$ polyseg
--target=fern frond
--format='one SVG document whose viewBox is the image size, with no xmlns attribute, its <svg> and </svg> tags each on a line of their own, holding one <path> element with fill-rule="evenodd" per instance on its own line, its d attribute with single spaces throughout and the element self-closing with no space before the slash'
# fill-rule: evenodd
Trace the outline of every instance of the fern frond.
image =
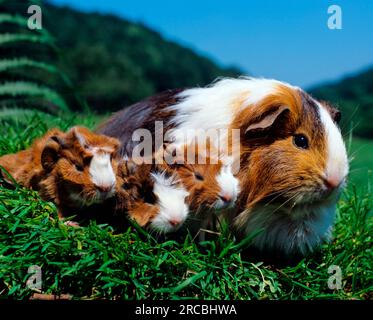
<svg viewBox="0 0 373 320">
<path fill-rule="evenodd" d="M 27 24 L 28 18 L 20 15 L 13 15 L 5 13 L 0 13 L 0 24 L 4 24 L 7 23 L 17 25 L 23 28 L 27 28 Z M 35 32 L 35 31 L 46 36 L 50 36 L 49 32 L 46 29 L 42 28 L 40 29 L 36 29 L 31 31 Z"/>
<path fill-rule="evenodd" d="M 69 111 L 69 109 L 63 98 L 55 91 L 50 88 L 43 86 L 41 86 L 31 82 L 21 81 L 14 82 L 7 82 L 0 84 L 0 96 L 13 96 L 11 97 L 24 96 L 42 98 L 50 102 L 58 107 L 62 111 Z"/>
<path fill-rule="evenodd" d="M 0 60 L 0 73 L 13 69 L 23 68 L 25 67 L 36 68 L 47 71 L 49 73 L 58 75 L 64 82 L 67 86 L 72 87 L 71 82 L 65 73 L 64 73 L 58 68 L 54 65 L 44 62 L 32 60 L 25 57 L 9 59 L 4 59 Z"/>
<path fill-rule="evenodd" d="M 27 26 L 27 20 L 26 18 L 19 15 L 14 15 L 2 13 L 0 15 L 0 24 L 7 23 L 17 24 L 18 25 L 23 27 Z"/>
<path fill-rule="evenodd" d="M 6 71 L 10 69 L 26 67 L 32 67 L 41 69 L 46 71 L 50 73 L 59 73 L 59 71 L 57 67 L 48 63 L 31 60 L 27 58 L 16 58 L 14 59 L 6 59 L 0 60 L 0 73 Z"/>
<path fill-rule="evenodd" d="M 57 49 L 54 43 L 54 39 L 48 35 L 25 34 L 18 34 L 7 33 L 3 34 L 0 34 L 0 45 L 4 45 L 23 41 L 30 42 L 38 44 L 42 44 L 50 47 L 57 51 Z"/>
</svg>

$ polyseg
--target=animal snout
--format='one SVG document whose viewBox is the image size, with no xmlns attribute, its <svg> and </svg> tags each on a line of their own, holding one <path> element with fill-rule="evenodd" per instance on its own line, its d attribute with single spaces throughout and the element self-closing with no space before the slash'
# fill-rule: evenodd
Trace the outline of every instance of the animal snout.
<svg viewBox="0 0 373 320">
<path fill-rule="evenodd" d="M 97 190 L 101 193 L 105 193 L 103 194 L 110 193 L 113 189 L 113 185 L 96 185 Z"/>
<path fill-rule="evenodd" d="M 343 180 L 343 179 L 341 180 L 340 178 L 332 176 L 330 176 L 324 179 L 324 184 L 327 190 L 330 191 L 334 191 L 332 190 L 336 189 L 342 184 Z"/>
<path fill-rule="evenodd" d="M 171 219 L 170 218 L 169 223 L 172 227 L 176 228 L 180 226 L 182 222 L 180 219 Z"/>
<path fill-rule="evenodd" d="M 219 195 L 220 199 L 226 204 L 230 204 L 228 203 L 232 202 L 233 196 L 229 194 L 221 194 L 223 195 Z"/>
</svg>

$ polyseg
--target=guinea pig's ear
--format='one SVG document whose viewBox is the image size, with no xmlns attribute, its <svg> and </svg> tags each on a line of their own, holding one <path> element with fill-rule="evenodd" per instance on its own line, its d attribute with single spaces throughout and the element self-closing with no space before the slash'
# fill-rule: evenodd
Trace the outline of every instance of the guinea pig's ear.
<svg viewBox="0 0 373 320">
<path fill-rule="evenodd" d="M 89 133 L 89 131 L 87 128 L 79 126 L 74 126 L 69 130 L 68 135 L 71 135 L 73 139 L 73 140 L 78 141 L 78 142 L 82 148 L 87 149 L 89 148 L 89 145 L 87 141 L 86 137 Z"/>
<path fill-rule="evenodd" d="M 41 156 L 41 163 L 43 168 L 47 171 L 51 171 L 56 163 L 57 163 L 59 156 L 59 152 L 63 143 L 63 141 L 61 137 L 57 136 L 51 136 L 47 141 L 42 151 Z"/>
<path fill-rule="evenodd" d="M 264 113 L 261 117 L 258 118 L 253 120 L 245 130 L 245 134 L 256 133 L 258 133 L 264 131 L 271 128 L 281 116 L 290 111 L 289 107 L 285 106 L 280 106 L 276 108 L 273 108 Z"/>
<path fill-rule="evenodd" d="M 321 101 L 321 103 L 327 110 L 331 116 L 331 117 L 336 124 L 339 124 L 341 120 L 342 115 L 340 111 L 341 110 L 339 110 L 328 102 L 324 101 Z"/>
<path fill-rule="evenodd" d="M 118 139 L 110 137 L 111 138 L 107 138 L 109 139 L 109 143 L 110 143 L 113 149 L 113 154 L 117 154 L 118 151 L 120 146 L 120 141 Z"/>
<path fill-rule="evenodd" d="M 180 147 L 180 146 L 175 147 L 171 145 L 167 145 L 166 147 L 164 144 L 163 157 L 164 160 L 171 169 L 176 169 L 184 165 L 185 165 L 185 158 L 184 154 L 185 150 L 184 147 Z"/>
<path fill-rule="evenodd" d="M 124 167 L 127 174 L 127 175 L 131 175 L 135 174 L 138 167 L 138 166 L 133 160 L 129 159 L 125 161 L 123 161 L 123 169 Z"/>
</svg>

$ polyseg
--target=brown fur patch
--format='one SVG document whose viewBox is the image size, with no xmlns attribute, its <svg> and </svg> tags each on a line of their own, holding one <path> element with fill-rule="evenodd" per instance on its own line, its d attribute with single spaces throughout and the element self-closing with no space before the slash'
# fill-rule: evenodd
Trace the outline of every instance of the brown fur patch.
<svg viewBox="0 0 373 320">
<path fill-rule="evenodd" d="M 159 207 L 155 204 L 156 200 L 153 190 L 154 183 L 150 176 L 152 169 L 152 165 L 143 164 L 139 165 L 134 164 L 131 160 L 126 161 L 122 160 L 118 163 L 117 176 L 117 180 L 115 200 L 116 204 L 114 210 L 117 214 L 122 215 L 124 214 L 135 220 L 140 226 L 145 226 L 151 222 L 159 213 Z"/>
<path fill-rule="evenodd" d="M 148 130 L 151 132 L 153 137 L 155 136 L 155 121 L 163 121 L 164 131 L 165 132 L 174 126 L 169 123 L 171 118 L 175 115 L 175 112 L 167 109 L 168 106 L 175 104 L 180 100 L 175 96 L 184 90 L 180 89 L 175 89 L 173 90 L 168 90 L 143 100 L 116 113 L 106 121 L 99 126 L 96 131 L 101 134 L 117 138 L 122 142 L 119 153 L 122 157 L 126 154 L 131 155 L 133 147 L 139 142 L 132 141 L 132 135 L 135 130 L 140 128 Z M 153 138 L 152 150 L 155 150 L 154 140 Z"/>
<path fill-rule="evenodd" d="M 237 118 L 233 126 L 244 129 L 250 124 L 261 119 L 260 114 L 264 114 L 274 106 L 286 105 L 290 108 L 287 115 L 278 121 L 262 135 L 251 137 L 242 136 L 242 144 L 240 162 L 241 167 L 238 177 L 242 185 L 242 189 L 237 212 L 243 212 L 236 221 L 238 227 L 243 227 L 251 210 L 260 202 L 291 206 L 297 201 L 301 201 L 301 193 L 311 193 L 322 184 L 322 177 L 326 164 L 326 143 L 323 128 L 319 118 L 316 106 L 307 94 L 303 92 L 280 86 L 278 92 L 266 97 L 260 104 L 253 106 L 249 106 Z M 293 140 L 294 134 L 303 134 L 309 139 L 309 149 L 301 149 L 294 145 Z"/>
<path fill-rule="evenodd" d="M 187 198 L 187 203 L 191 211 L 196 212 L 203 208 L 208 209 L 213 207 L 215 202 L 219 200 L 219 196 L 221 189 L 217 181 L 217 177 L 223 166 L 222 161 L 217 158 L 218 154 L 216 150 L 210 147 L 210 145 L 207 141 L 206 145 L 206 149 L 204 153 L 194 144 L 183 146 L 183 155 L 181 159 L 175 159 L 175 163 L 160 165 L 160 168 L 170 173 L 176 173 L 185 189 L 189 192 L 189 196 Z"/>
<path fill-rule="evenodd" d="M 83 127 L 74 127 L 69 132 L 64 133 L 57 129 L 52 129 L 41 138 L 35 141 L 30 148 L 13 155 L 5 156 L 0 159 L 0 164 L 4 163 L 6 169 L 10 172 L 17 182 L 26 187 L 32 188 L 38 191 L 43 199 L 54 202 L 58 207 L 60 216 L 73 215 L 75 210 L 79 210 L 82 205 L 81 200 L 89 202 L 97 196 L 97 188 L 91 180 L 89 172 L 89 164 L 92 157 L 92 147 L 98 152 L 101 148 L 114 156 L 120 143 L 116 139 L 95 134 Z M 85 146 L 81 144 L 82 137 L 85 142 Z M 12 164 L 9 159 L 13 159 Z M 76 194 L 76 198 L 71 196 Z"/>
</svg>

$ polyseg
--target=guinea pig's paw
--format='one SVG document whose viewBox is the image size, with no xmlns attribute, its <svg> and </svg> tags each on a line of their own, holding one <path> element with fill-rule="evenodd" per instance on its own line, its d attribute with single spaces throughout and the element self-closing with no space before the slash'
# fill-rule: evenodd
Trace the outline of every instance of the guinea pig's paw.
<svg viewBox="0 0 373 320">
<path fill-rule="evenodd" d="M 69 221 L 65 221 L 64 224 L 65 225 L 70 227 L 74 227 L 75 228 L 80 227 L 79 223 L 76 223 L 78 222 L 67 220 Z"/>
</svg>

